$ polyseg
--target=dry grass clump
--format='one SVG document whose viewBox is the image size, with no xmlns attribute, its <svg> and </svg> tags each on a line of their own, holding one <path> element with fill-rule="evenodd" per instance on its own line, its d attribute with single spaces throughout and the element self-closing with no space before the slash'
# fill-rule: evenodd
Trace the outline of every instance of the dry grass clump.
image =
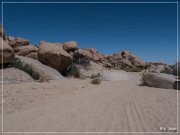
<svg viewBox="0 0 180 135">
<path fill-rule="evenodd" d="M 90 82 L 93 84 L 97 85 L 101 83 L 101 80 L 98 78 L 94 79 Z"/>
</svg>

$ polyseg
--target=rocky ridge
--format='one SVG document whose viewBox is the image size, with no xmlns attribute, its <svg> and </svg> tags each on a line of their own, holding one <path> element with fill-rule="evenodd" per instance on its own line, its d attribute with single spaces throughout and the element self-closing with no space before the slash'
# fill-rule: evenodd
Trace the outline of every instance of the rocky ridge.
<svg viewBox="0 0 180 135">
<path fill-rule="evenodd" d="M 29 40 L 19 37 L 8 36 L 2 32 L 2 28 L 0 28 L 0 35 L 1 45 L 0 50 L 1 50 L 0 55 L 0 64 L 4 67 L 14 67 L 18 68 L 17 59 L 23 60 L 26 66 L 31 67 L 30 72 L 25 71 L 34 79 L 39 79 L 43 82 L 47 76 L 48 80 L 61 79 L 63 74 L 65 76 L 69 68 L 73 64 L 79 67 L 83 67 L 87 72 L 92 66 L 92 62 L 107 70 L 111 69 L 118 70 L 124 70 L 127 72 L 139 72 L 146 71 L 159 74 L 159 73 L 172 74 L 177 75 L 177 65 L 171 66 L 166 64 L 160 63 L 147 63 L 142 60 L 128 51 L 123 51 L 115 53 L 111 55 L 100 54 L 95 48 L 79 48 L 77 41 L 70 41 L 63 43 L 51 43 L 43 41 L 38 44 L 40 45 L 31 45 Z M 43 69 L 46 65 L 50 69 L 48 70 L 54 72 L 55 77 L 51 76 L 45 74 L 46 77 L 42 77 L 40 75 L 44 69 Z M 31 74 L 37 70 L 29 63 L 25 60 L 32 61 L 40 66 L 34 66 L 36 68 L 38 67 L 38 75 L 41 77 L 36 78 Z M 23 70 L 27 69 L 27 67 L 19 68 L 19 69 Z M 2 44 L 3 40 L 3 46 Z M 162 78 L 164 77 L 159 77 Z"/>
</svg>

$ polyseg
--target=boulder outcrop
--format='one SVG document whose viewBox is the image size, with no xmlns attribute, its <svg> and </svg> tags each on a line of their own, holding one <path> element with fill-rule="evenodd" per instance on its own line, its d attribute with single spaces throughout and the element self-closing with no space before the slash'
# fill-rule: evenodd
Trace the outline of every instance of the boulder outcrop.
<svg viewBox="0 0 180 135">
<path fill-rule="evenodd" d="M 141 59 L 133 55 L 128 51 L 121 51 L 123 52 L 116 53 L 111 56 L 107 57 L 108 63 L 111 63 L 113 66 L 113 68 L 127 70 L 125 71 L 130 71 L 134 72 L 141 71 L 143 68 L 145 64 Z"/>
<path fill-rule="evenodd" d="M 16 60 L 14 62 L 13 66 L 17 68 L 26 72 L 36 80 L 39 80 L 41 82 L 45 82 L 51 80 L 60 80 L 64 78 L 59 72 L 54 69 L 43 64 L 37 60 L 31 58 L 20 56 L 16 56 Z"/>
<path fill-rule="evenodd" d="M 13 67 L 9 67 L 9 68 L 0 69 L 3 70 L 3 84 L 12 84 L 21 83 L 34 82 L 33 78 L 27 73 L 23 71 Z M 1 72 L 0 70 L 0 75 L 2 76 L 2 70 Z M 2 77 L 0 79 L 0 82 L 2 82 Z"/>
<path fill-rule="evenodd" d="M 15 55 L 13 50 L 12 47 L 10 47 L 6 41 L 4 41 L 0 36 L 0 64 L 4 64 L 11 63 L 14 59 L 14 57 Z M 2 44 L 3 41 L 3 46 Z"/>
<path fill-rule="evenodd" d="M 95 62 L 98 62 L 102 57 L 97 51 L 95 48 L 86 48 L 82 49 L 79 49 L 74 52 L 73 56 L 75 60 L 75 62 L 78 62 L 83 63 L 81 61 L 87 60 L 91 60 Z"/>
<path fill-rule="evenodd" d="M 17 37 L 10 36 L 8 37 L 9 45 L 14 49 L 15 53 L 16 51 L 19 47 L 29 45 L 30 42 L 26 39 L 19 37 L 15 38 Z"/>
<path fill-rule="evenodd" d="M 39 61 L 40 61 L 45 64 L 57 70 L 62 74 L 64 75 L 67 69 L 67 67 L 71 65 L 72 63 L 72 58 L 65 50 L 64 52 L 63 45 L 61 44 L 56 44 L 44 42 L 41 42 L 39 46 L 38 53 L 38 57 Z"/>
<path fill-rule="evenodd" d="M 26 46 L 22 46 L 17 48 L 16 52 L 18 52 L 16 54 L 21 56 L 25 56 L 30 57 L 36 59 L 37 59 L 37 57 L 38 47 L 37 47 L 33 45 L 28 45 Z"/>
</svg>

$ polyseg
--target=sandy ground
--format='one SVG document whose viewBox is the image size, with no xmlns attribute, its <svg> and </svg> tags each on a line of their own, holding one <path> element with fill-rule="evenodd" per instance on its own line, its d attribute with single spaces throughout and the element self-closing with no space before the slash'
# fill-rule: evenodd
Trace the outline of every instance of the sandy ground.
<svg viewBox="0 0 180 135">
<path fill-rule="evenodd" d="M 99 85 L 91 85 L 90 80 L 68 79 L 57 81 L 52 81 L 49 83 L 40 83 L 36 82 L 32 83 L 12 84 L 4 84 L 4 132 L 161 132 L 160 127 L 177 128 L 177 90 L 152 88 L 144 86 L 139 86 L 140 75 L 133 73 L 129 78 L 111 81 L 104 81 Z M 50 135 L 53 133 L 48 133 L 45 135 Z M 109 135 L 113 133 L 105 133 Z"/>
</svg>

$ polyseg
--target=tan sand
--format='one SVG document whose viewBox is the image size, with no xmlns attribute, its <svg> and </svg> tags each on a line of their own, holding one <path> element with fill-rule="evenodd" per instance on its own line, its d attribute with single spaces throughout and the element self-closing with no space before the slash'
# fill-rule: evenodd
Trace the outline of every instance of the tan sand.
<svg viewBox="0 0 180 135">
<path fill-rule="evenodd" d="M 177 128 L 177 94 L 176 90 L 152 88 L 138 85 L 140 77 L 139 74 L 132 73 L 132 77 L 127 80 L 104 81 L 99 85 L 91 85 L 90 80 L 68 79 L 57 81 L 53 81 L 49 83 L 36 83 L 8 84 L 4 85 L 4 131 L 7 132 L 160 132 L 160 126 L 174 128 Z M 52 135 L 50 133 L 46 135 Z"/>
</svg>

